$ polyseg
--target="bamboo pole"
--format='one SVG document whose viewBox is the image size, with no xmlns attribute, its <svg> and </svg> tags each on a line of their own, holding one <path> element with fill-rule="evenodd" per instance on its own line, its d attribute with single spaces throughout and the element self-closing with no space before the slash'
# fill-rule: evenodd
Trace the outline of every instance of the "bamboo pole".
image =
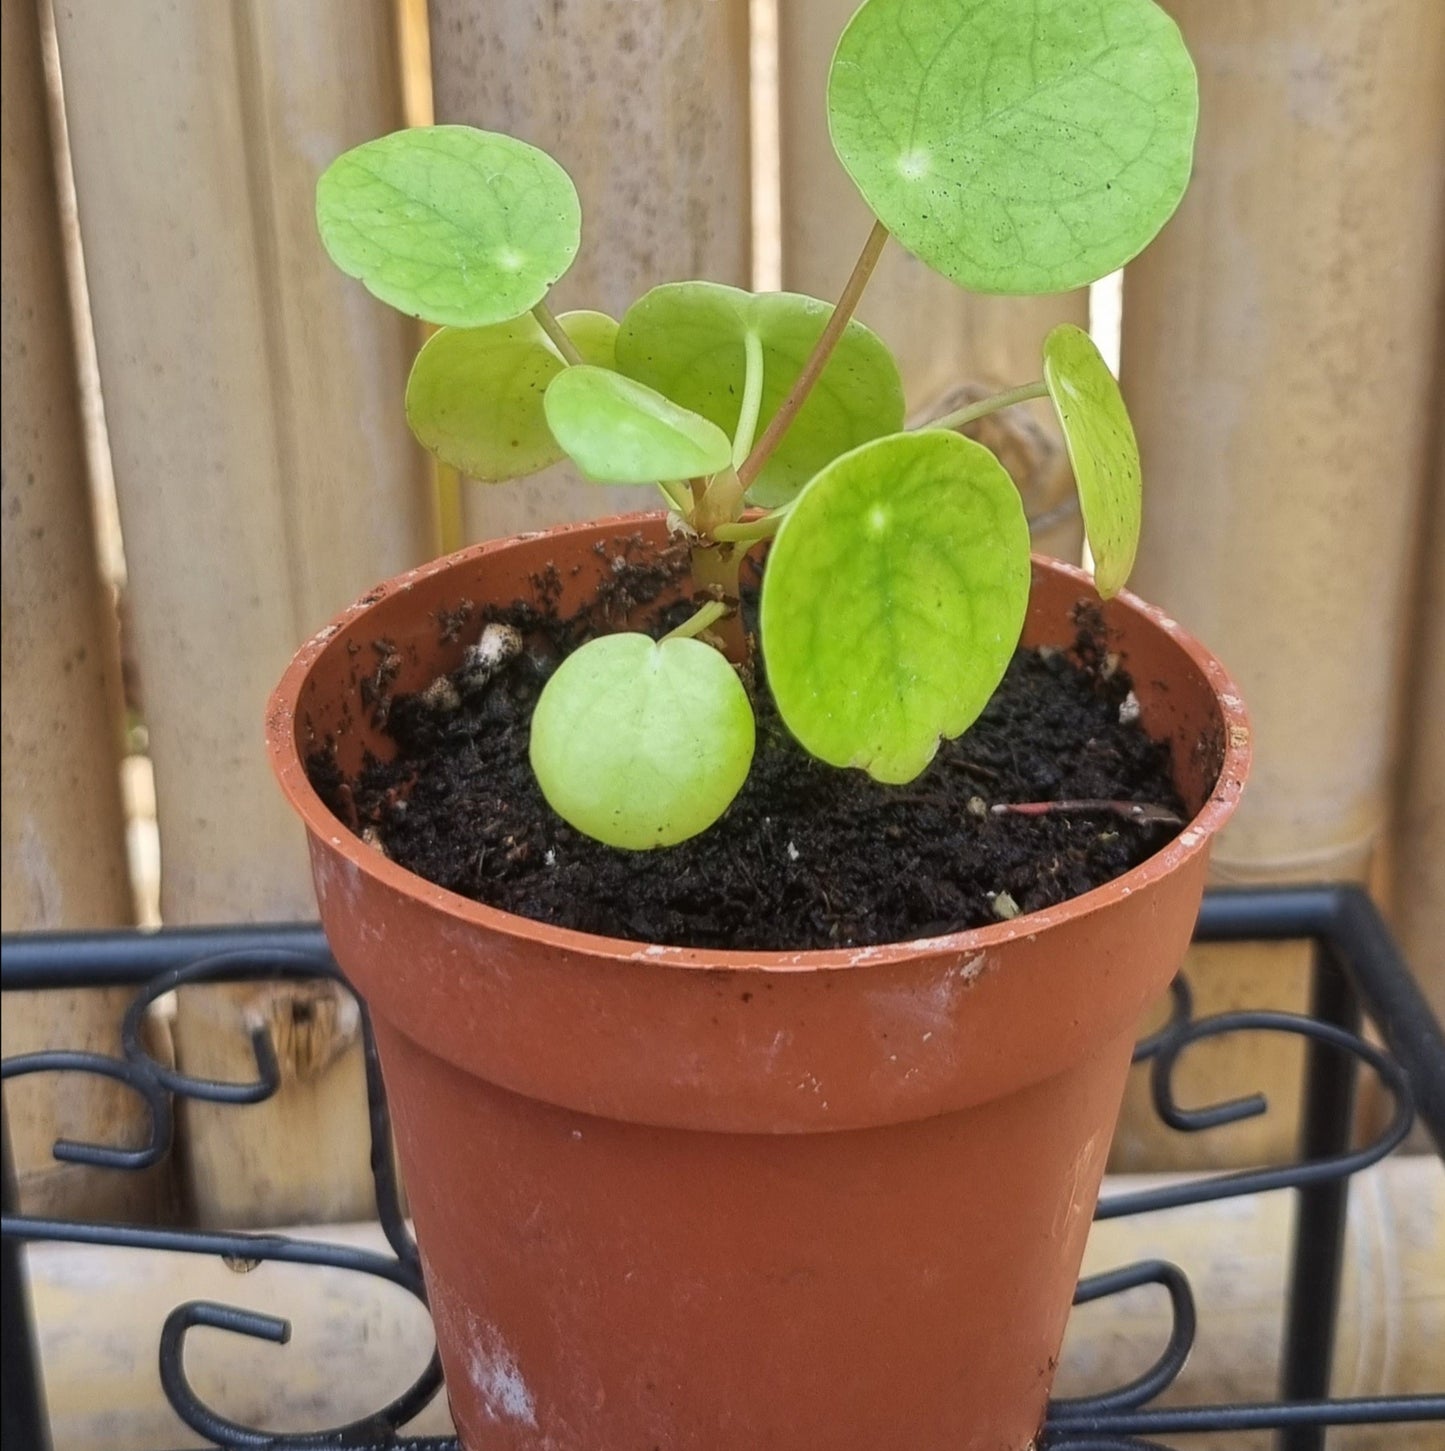
<svg viewBox="0 0 1445 1451">
<path fill-rule="evenodd" d="M 643 291 L 665 281 L 700 278 L 747 286 L 750 266 L 748 0 L 559 0 L 543 9 L 477 0 L 430 0 L 435 118 L 440 122 L 463 122 L 516 135 L 554 154 L 577 183 L 583 214 L 583 249 L 556 291 L 556 310 L 590 306 L 618 316 Z M 561 464 L 527 480 L 501 485 L 463 485 L 465 527 L 470 538 L 495 537 L 570 519 L 581 519 L 657 503 L 653 491 L 612 489 L 586 483 Z"/>
<path fill-rule="evenodd" d="M 1445 1022 L 1445 421 L 1442 417 L 1435 486 L 1430 497 L 1430 517 L 1421 554 L 1420 589 L 1414 623 L 1407 695 L 1405 760 L 1399 782 L 1397 848 L 1394 854 L 1394 887 L 1401 944 L 1437 1015 Z"/>
<path fill-rule="evenodd" d="M 1042 339 L 1057 322 L 1088 324 L 1088 290 L 1034 299 L 969 296 L 892 242 L 872 279 L 857 316 L 878 331 L 899 358 L 909 403 L 917 415 L 936 415 L 968 399 L 970 386 L 988 394 L 1041 377 Z M 868 209 L 832 152 L 827 130 L 826 89 L 828 67 L 840 32 L 857 6 L 855 0 L 811 0 L 806 5 L 782 2 L 778 5 L 783 287 L 827 298 L 835 296 L 872 221 Z M 1051 412 L 1045 403 L 1010 411 L 1014 417 L 969 430 L 1000 451 L 1023 492 L 1031 519 L 1065 506 L 1072 495 L 1072 478 Z M 1083 536 L 1077 514 L 1065 508 L 1063 521 L 1035 540 L 1035 548 L 1077 560 Z"/>
<path fill-rule="evenodd" d="M 0 302 L 0 347 L 4 373 L 0 524 L 3 531 L 3 886 L 0 911 L 5 931 L 118 926 L 133 921 L 119 785 L 121 715 L 115 618 L 100 577 L 93 533 L 55 147 L 49 117 L 40 25 L 34 4 L 6 4 L 0 12 L 0 106 L 3 110 L 3 199 L 0 203 L 0 246 L 4 260 Z M 92 1217 L 150 1217 L 156 1209 L 160 1175 L 122 1175 L 57 1163 L 50 1152 L 57 1137 L 120 1144 L 144 1141 L 146 1115 L 139 1101 L 114 1082 L 73 1075 L 18 1080 L 6 1088 L 21 1201 L 31 1212 Z M 70 992 L 7 997 L 1 1032 L 5 1057 L 54 1046 L 116 1053 L 126 992 Z"/>
<path fill-rule="evenodd" d="M 145 689 L 163 855 L 162 913 L 169 922 L 294 918 L 315 913 L 301 832 L 273 786 L 259 742 L 265 696 L 297 643 L 372 583 L 435 552 L 433 503 L 421 459 L 404 428 L 400 399 L 415 340 L 410 327 L 330 266 L 314 236 L 314 180 L 338 151 L 402 123 L 391 7 L 322 0 L 297 6 L 274 0 L 214 9 L 143 0 L 59 0 L 57 19 L 93 311 L 131 580 L 137 653 Z M 314 1161 L 313 1125 L 335 1100 L 353 1105 L 328 1133 L 364 1143 L 359 1057 L 354 1048 L 311 1072 L 306 1054 L 282 1068 L 288 1087 L 280 1099 L 242 1113 L 187 1106 L 190 1192 L 202 1220 L 235 1222 L 362 1215 L 371 1210 L 364 1162 L 339 1175 Z M 185 991 L 176 1018 L 176 1054 L 187 1071 L 226 1073 L 246 1047 L 247 1023 L 275 1006 L 247 988 Z M 249 1175 L 262 1162 L 270 1169 L 263 1201 Z M 301 989 L 294 1010 L 326 1017 Z"/>
<path fill-rule="evenodd" d="M 1122 378 L 1140 439 L 1146 478 L 1145 530 L 1134 586 L 1211 644 L 1238 678 L 1253 716 L 1256 750 L 1250 792 L 1215 853 L 1218 879 L 1242 883 L 1320 878 L 1366 879 L 1387 809 L 1393 708 L 1398 695 L 1414 532 L 1437 396 L 1433 372 L 1445 229 L 1445 9 L 1430 0 L 1381 0 L 1365 7 L 1317 0 L 1168 0 L 1200 69 L 1202 122 L 1194 182 L 1179 213 L 1152 248 L 1125 271 Z M 1211 948 L 1194 955 L 1192 975 L 1206 1004 L 1303 1001 L 1304 959 L 1298 951 Z M 1284 1061 L 1260 1065 L 1264 1088 L 1283 1109 L 1271 1152 L 1289 1146 L 1294 1069 Z"/>
</svg>

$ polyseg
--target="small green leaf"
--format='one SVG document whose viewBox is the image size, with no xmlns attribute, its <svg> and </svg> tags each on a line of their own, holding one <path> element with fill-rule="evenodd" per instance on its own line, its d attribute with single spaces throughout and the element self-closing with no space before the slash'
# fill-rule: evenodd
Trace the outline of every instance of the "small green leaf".
<svg viewBox="0 0 1445 1451">
<path fill-rule="evenodd" d="M 712 423 L 635 380 L 593 365 L 567 368 L 550 383 L 545 396 L 546 418 L 554 437 L 588 478 L 598 483 L 639 483 L 707 476 L 729 465 L 731 448 L 728 438 Z"/>
<path fill-rule="evenodd" d="M 335 264 L 399 311 L 436 323 L 472 328 L 511 320 L 535 306 L 570 265 L 580 242 L 580 207 L 574 186 L 562 167 L 545 153 L 511 137 L 452 125 L 405 129 L 359 146 L 338 157 L 320 177 L 317 189 L 317 219 L 322 241 Z"/>
<path fill-rule="evenodd" d="M 1132 569 L 1140 536 L 1142 512 L 1142 478 L 1137 440 L 1117 382 L 1088 334 L 1074 325 L 1062 324 L 1049 333 L 1044 346 L 1044 376 L 1062 428 L 1076 480 L 1087 538 L 1094 561 L 1096 588 L 1103 599 L 1111 598 L 1123 587 Z"/>
<path fill-rule="evenodd" d="M 609 369 L 616 369 L 616 345 L 619 329 L 618 322 L 603 312 L 590 310 L 579 310 L 561 314 L 558 319 L 565 331 L 577 347 L 585 363 Z"/>
<path fill-rule="evenodd" d="M 415 360 L 406 389 L 406 418 L 419 441 L 439 458 L 473 478 L 491 482 L 523 477 L 560 460 L 565 455 L 547 427 L 544 409 L 544 390 L 566 364 L 534 317 L 530 314 L 483 329 L 442 328 L 425 344 Z M 615 361 L 616 322 L 598 312 L 573 312 L 558 319 L 586 361 L 606 368 Z"/>
<path fill-rule="evenodd" d="M 745 388 L 747 343 L 750 334 L 761 344 L 762 390 L 756 433 L 761 433 L 780 406 L 832 313 L 832 304 L 793 293 L 754 294 L 716 283 L 684 282 L 656 287 L 636 302 L 624 316 L 616 345 L 619 369 L 710 420 L 731 437 L 737 430 Z M 808 399 L 751 488 L 750 502 L 770 507 L 786 502 L 827 462 L 863 442 L 901 429 L 904 416 L 903 388 L 896 363 L 883 341 L 862 325 L 852 320 Z"/>
<path fill-rule="evenodd" d="M 830 130 L 837 155 L 878 217 L 908 250 L 962 286 L 981 292 L 1031 294 L 1066 290 L 1096 280 L 1138 254 L 1172 214 L 1188 182 L 1197 116 L 1197 79 L 1176 23 L 1152 0 L 972 0 L 867 0 L 843 32 L 833 61 L 828 92 Z"/>
<path fill-rule="evenodd" d="M 580 831 L 614 847 L 641 850 L 672 845 L 702 832 L 720 817 L 745 782 L 754 751 L 755 725 L 750 702 L 737 674 L 717 649 L 692 638 L 677 638 L 656 642 L 642 634 L 627 633 L 598 637 L 568 656 L 547 684 L 532 715 L 530 761 L 545 798 L 555 811 Z"/>
<path fill-rule="evenodd" d="M 901 783 L 914 779 L 934 756 L 940 739 L 957 737 L 977 718 L 1001 679 L 1022 631 L 1030 584 L 1029 531 L 1018 490 L 992 452 L 965 437 L 939 430 L 877 439 L 832 462 L 803 490 L 777 536 L 764 573 L 760 628 L 769 684 L 785 723 L 809 753 L 835 766 L 860 766 L 882 782 Z"/>
</svg>

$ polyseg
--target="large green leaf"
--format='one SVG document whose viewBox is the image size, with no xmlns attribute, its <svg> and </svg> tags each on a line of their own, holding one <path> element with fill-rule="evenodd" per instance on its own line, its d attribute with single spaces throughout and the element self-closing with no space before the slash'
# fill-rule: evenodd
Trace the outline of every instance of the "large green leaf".
<svg viewBox="0 0 1445 1451">
<path fill-rule="evenodd" d="M 735 438 L 744 401 L 750 350 L 762 372 L 756 431 L 759 435 L 778 409 L 832 313 L 832 304 L 793 293 L 756 294 L 703 281 L 660 285 L 640 298 L 623 317 L 617 344 L 618 368 L 713 422 Z M 885 344 L 863 325 L 851 320 L 811 394 L 750 489 L 750 501 L 769 507 L 787 501 L 828 461 L 865 441 L 901 429 L 904 415 L 903 388 L 896 363 Z"/>
<path fill-rule="evenodd" d="M 546 420 L 556 440 L 590 480 L 601 483 L 639 483 L 707 476 L 727 466 L 732 455 L 729 440 L 714 424 L 629 377 L 594 366 L 577 366 L 565 369 L 554 378 L 545 395 Z"/>
<path fill-rule="evenodd" d="M 458 125 L 406 129 L 359 146 L 338 157 L 320 177 L 317 189 L 317 220 L 323 243 L 338 266 L 391 306 L 431 322 L 469 328 L 487 326 L 519 316 L 539 302 L 572 262 L 580 242 L 580 208 L 575 188 L 563 168 L 545 153 L 511 137 Z"/>
<path fill-rule="evenodd" d="M 442 328 L 424 345 L 413 365 L 406 389 L 406 418 L 420 442 L 438 457 L 476 480 L 497 481 L 525 476 L 561 459 L 565 455 L 548 428 L 544 411 L 545 388 L 566 364 L 533 316 L 527 315 L 483 329 Z M 588 364 L 612 367 L 617 323 L 603 314 L 585 311 L 565 314 L 558 320 Z"/>
<path fill-rule="evenodd" d="M 833 61 L 828 93 L 830 128 L 837 153 L 875 213 L 904 246 L 938 271 L 976 292 L 1045 293 L 1081 286 L 1122 265 L 1146 246 L 1174 210 L 1188 182 L 1197 114 L 1195 70 L 1176 25 L 1153 0 L 867 0 L 844 31 Z"/>
<path fill-rule="evenodd" d="M 653 640 L 642 634 L 624 633 L 596 638 L 568 657 L 546 685 L 533 714 L 530 743 L 531 765 L 549 805 L 578 830 L 615 847 L 638 850 L 671 845 L 700 833 L 720 817 L 746 780 L 754 749 L 755 728 L 751 705 L 735 671 L 715 648 L 694 639 Z"/>
<path fill-rule="evenodd" d="M 1103 599 L 1111 598 L 1126 582 L 1134 562 L 1141 530 L 1142 486 L 1140 459 L 1135 433 L 1117 383 L 1089 335 L 1074 325 L 1062 324 L 1049 333 L 1044 346 L 1044 378 L 1062 426 L 1077 485 L 1087 537 L 1094 562 L 1096 588 Z"/>
<path fill-rule="evenodd" d="M 786 725 L 810 753 L 833 765 L 862 767 L 882 782 L 901 783 L 915 778 L 934 756 L 940 738 L 955 738 L 975 720 L 1001 680 L 1023 628 L 1030 582 L 1029 533 L 1019 493 L 1001 464 L 986 448 L 960 435 L 934 430 L 877 439 L 832 462 L 804 489 L 780 530 L 768 560 L 761 600 L 761 634 L 769 684 Z"/>
</svg>

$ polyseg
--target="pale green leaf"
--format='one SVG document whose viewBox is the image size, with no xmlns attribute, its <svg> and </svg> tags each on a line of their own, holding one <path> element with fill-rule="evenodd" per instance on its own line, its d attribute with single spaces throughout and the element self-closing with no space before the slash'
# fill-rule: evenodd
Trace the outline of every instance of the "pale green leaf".
<svg viewBox="0 0 1445 1451">
<path fill-rule="evenodd" d="M 556 440 L 590 480 L 601 483 L 639 483 L 707 476 L 729 465 L 731 450 L 729 440 L 714 424 L 631 378 L 593 365 L 567 368 L 550 383 L 545 396 L 546 419 Z"/>
<path fill-rule="evenodd" d="M 878 217 L 908 250 L 964 287 L 991 293 L 1046 293 L 1081 286 L 1114 270 L 1142 250 L 1174 211 L 1188 182 L 1197 115 L 1195 70 L 1174 21 L 1152 0 L 867 0 L 846 28 L 834 57 L 827 96 L 834 149 Z"/>
<path fill-rule="evenodd" d="M 477 480 L 498 481 L 526 476 L 559 460 L 565 455 L 547 426 L 544 410 L 545 388 L 566 365 L 534 317 L 529 314 L 482 329 L 442 328 L 426 343 L 415 360 L 406 389 L 406 417 L 418 440 L 441 460 Z M 558 319 L 587 362 L 606 367 L 614 362 L 617 322 L 598 312 L 573 312 Z"/>
<path fill-rule="evenodd" d="M 761 637 L 769 684 L 786 725 L 809 752 L 832 765 L 861 767 L 881 781 L 902 784 L 924 770 L 942 738 L 957 737 L 976 719 L 1001 680 L 1022 631 L 1030 584 L 1029 532 L 1019 493 L 993 453 L 961 435 L 933 430 L 875 440 L 832 462 L 804 489 L 779 532 L 766 566 L 761 601 Z"/>
<path fill-rule="evenodd" d="M 695 639 L 653 640 L 642 634 L 627 633 L 598 637 L 567 657 L 547 684 L 532 715 L 530 761 L 544 796 L 555 811 L 580 831 L 614 847 L 639 850 L 673 845 L 703 831 L 719 818 L 744 784 L 754 752 L 755 724 L 749 699 L 734 670 L 716 649 Z"/>
<path fill-rule="evenodd" d="M 580 242 L 580 205 L 568 174 L 549 155 L 516 139 L 463 126 L 449 125 L 406 129 L 358 146 L 337 158 L 322 175 L 317 186 L 317 219 L 322 241 L 335 263 L 384 301 L 406 313 L 435 323 L 474 328 L 511 320 L 535 306 L 570 265 Z"/>
<path fill-rule="evenodd" d="M 736 435 L 744 399 L 750 336 L 763 374 L 755 437 L 766 428 L 804 364 L 833 310 L 830 303 L 793 293 L 754 294 L 710 282 L 684 282 L 656 287 L 636 302 L 623 317 L 617 345 L 618 366 L 623 371 L 715 423 L 732 438 Z M 904 415 L 903 389 L 897 366 L 885 344 L 864 326 L 852 320 L 810 395 L 751 488 L 749 501 L 769 507 L 788 501 L 826 462 L 865 441 L 901 429 Z"/>
<path fill-rule="evenodd" d="M 1103 599 L 1110 598 L 1124 586 L 1133 566 L 1141 530 L 1142 482 L 1138 443 L 1117 383 L 1087 332 L 1066 323 L 1055 328 L 1046 339 L 1044 351 L 1045 380 L 1061 424 L 1075 476 L 1087 538 L 1094 562 L 1096 588 Z"/>
</svg>

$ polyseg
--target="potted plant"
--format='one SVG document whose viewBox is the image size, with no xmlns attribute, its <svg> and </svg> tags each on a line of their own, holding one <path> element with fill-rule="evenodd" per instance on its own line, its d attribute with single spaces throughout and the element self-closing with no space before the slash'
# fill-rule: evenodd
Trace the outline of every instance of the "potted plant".
<svg viewBox="0 0 1445 1451">
<path fill-rule="evenodd" d="M 1092 281 L 1135 255 L 1171 214 L 1188 180 L 1196 115 L 1194 70 L 1175 26 L 1152 1 L 866 0 L 838 42 L 827 99 L 835 148 L 878 220 L 837 303 L 689 281 L 654 288 L 616 321 L 591 311 L 554 316 L 547 296 L 579 246 L 579 203 L 558 163 L 516 139 L 449 125 L 397 133 L 347 152 L 321 178 L 317 219 L 330 255 L 382 299 L 438 325 L 406 387 L 407 416 L 422 443 L 477 480 L 519 477 L 566 456 L 591 480 L 658 484 L 667 508 L 469 548 L 376 588 L 301 649 L 268 707 L 269 748 L 284 790 L 307 826 L 321 915 L 337 958 L 372 1009 L 454 1414 L 468 1448 L 942 1447 L 1021 1451 L 1038 1432 L 1138 1022 L 1182 959 L 1201 895 L 1210 840 L 1236 805 L 1249 753 L 1241 706 L 1219 664 L 1161 613 L 1122 593 L 1140 529 L 1140 462 L 1118 388 L 1085 333 L 1065 325 L 1044 340 L 1041 379 L 909 432 L 894 360 L 851 313 L 889 236 L 962 285 L 991 292 L 1056 292 Z M 1073 462 L 1096 573 L 1032 558 L 1018 492 L 992 453 L 953 430 L 995 408 L 1042 395 L 1053 399 Z"/>
</svg>

